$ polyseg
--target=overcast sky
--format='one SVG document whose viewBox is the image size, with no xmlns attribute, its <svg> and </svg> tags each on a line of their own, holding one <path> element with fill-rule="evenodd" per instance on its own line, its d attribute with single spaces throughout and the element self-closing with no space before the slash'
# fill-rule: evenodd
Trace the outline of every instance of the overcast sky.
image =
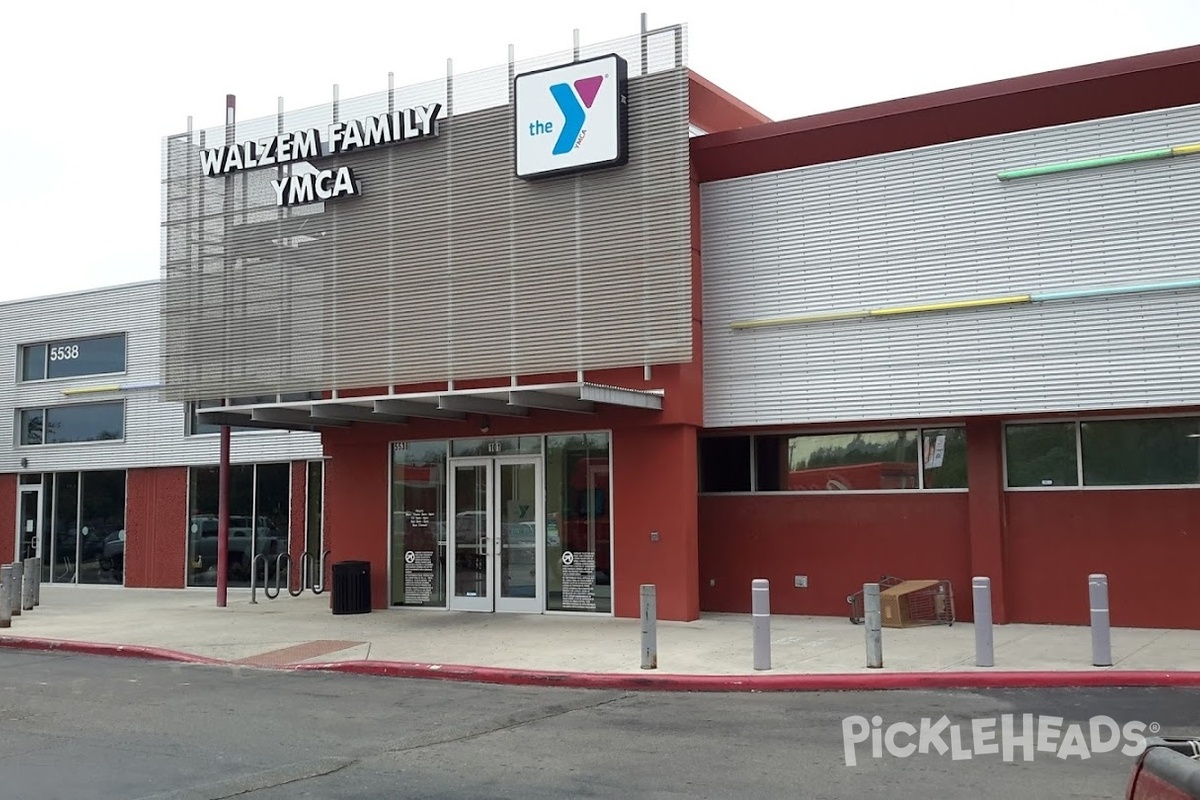
<svg viewBox="0 0 1200 800">
<path fill-rule="evenodd" d="M 441 77 L 451 56 L 457 73 L 502 64 L 512 43 L 520 59 L 570 48 L 575 27 L 585 45 L 636 34 L 643 11 L 653 27 L 684 21 L 689 29 L 689 66 L 776 120 L 1051 69 L 1200 43 L 1200 0 L 1006 0 L 1002 3 L 881 0 L 808 0 L 726 3 L 603 0 L 591 3 L 377 2 L 159 3 L 109 2 L 7 3 L 0 57 L 5 97 L 0 102 L 0 147 L 7 155 L 0 201 L 4 267 L 0 301 L 154 278 L 159 275 L 160 137 L 184 130 L 190 114 L 199 128 L 222 124 L 225 94 L 237 95 L 239 120 L 273 114 L 280 95 L 289 109 L 327 102 L 336 82 L 343 98 L 385 90 L 390 70 L 399 86 Z"/>
</svg>

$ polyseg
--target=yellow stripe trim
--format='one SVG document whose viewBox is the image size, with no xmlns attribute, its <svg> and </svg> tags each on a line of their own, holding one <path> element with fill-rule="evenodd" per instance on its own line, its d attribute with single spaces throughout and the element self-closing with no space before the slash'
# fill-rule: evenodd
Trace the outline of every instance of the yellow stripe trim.
<svg viewBox="0 0 1200 800">
<path fill-rule="evenodd" d="M 1032 301 L 1031 296 L 1027 294 L 1003 297 L 974 300 L 953 301 L 938 303 L 876 309 L 869 312 L 870 316 L 885 316 L 946 310 L 950 310 L 1022 303 L 1028 303 Z"/>
<path fill-rule="evenodd" d="M 120 387 L 116 385 L 104 385 L 106 386 L 84 387 L 69 388 L 62 390 L 64 395 L 71 395 L 119 391 Z"/>
<path fill-rule="evenodd" d="M 1171 147 L 1171 152 L 1173 156 L 1195 154 L 1200 153 L 1200 143 L 1196 143 L 1192 144 Z"/>
</svg>

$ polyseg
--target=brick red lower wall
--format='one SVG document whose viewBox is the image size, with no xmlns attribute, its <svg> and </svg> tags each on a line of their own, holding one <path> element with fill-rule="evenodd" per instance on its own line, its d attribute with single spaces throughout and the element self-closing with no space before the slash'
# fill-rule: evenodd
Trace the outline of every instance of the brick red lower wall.
<svg viewBox="0 0 1200 800">
<path fill-rule="evenodd" d="M 708 495 L 699 497 L 700 600 L 703 611 L 750 612 L 752 579 L 767 578 L 770 582 L 772 613 L 812 615 L 848 616 L 847 596 L 885 573 L 907 579 L 950 579 L 954 591 L 958 618 L 970 619 L 970 567 L 967 494 L 914 492 L 901 494 L 757 495 Z M 794 588 L 795 575 L 807 575 L 809 588 Z"/>
<path fill-rule="evenodd" d="M 16 510 L 18 477 L 14 474 L 0 474 L 0 563 L 11 563 L 14 559 L 14 554 L 16 538 Z"/>
<path fill-rule="evenodd" d="M 127 471 L 127 495 L 125 561 L 125 585 L 131 587 L 180 588 L 184 587 L 186 554 L 188 470 L 182 467 L 131 469 Z"/>
<path fill-rule="evenodd" d="M 1008 492 L 1006 496 L 1008 601 L 1011 622 L 1089 624 L 1087 576 L 1092 573 L 1108 574 L 1112 625 L 1116 626 L 1200 629 L 1200 616 L 1192 591 L 1200 558 L 1200 489 L 1160 490 Z"/>
</svg>

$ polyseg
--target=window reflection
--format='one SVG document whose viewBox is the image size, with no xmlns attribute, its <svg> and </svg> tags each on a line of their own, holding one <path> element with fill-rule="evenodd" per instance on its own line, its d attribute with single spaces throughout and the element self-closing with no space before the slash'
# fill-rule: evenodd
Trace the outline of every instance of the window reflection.
<svg viewBox="0 0 1200 800">
<path fill-rule="evenodd" d="M 260 572 L 260 581 L 275 574 L 277 555 L 288 552 L 290 521 L 290 465 L 286 463 L 251 465 L 232 465 L 230 469 L 229 526 L 227 576 L 228 586 L 249 587 L 250 571 L 256 554 L 267 556 L 266 572 Z M 188 586 L 211 586 L 217 583 L 219 489 L 219 469 L 215 467 L 191 468 L 189 477 Z"/>
<path fill-rule="evenodd" d="M 546 437 L 546 552 L 547 610 L 611 612 L 611 546 L 609 438 L 604 432 Z"/>
<path fill-rule="evenodd" d="M 410 605 L 443 607 L 447 604 L 446 585 L 447 511 L 446 472 L 447 442 L 443 441 L 397 442 L 392 448 L 391 503 L 391 604 L 396 605 Z"/>
</svg>

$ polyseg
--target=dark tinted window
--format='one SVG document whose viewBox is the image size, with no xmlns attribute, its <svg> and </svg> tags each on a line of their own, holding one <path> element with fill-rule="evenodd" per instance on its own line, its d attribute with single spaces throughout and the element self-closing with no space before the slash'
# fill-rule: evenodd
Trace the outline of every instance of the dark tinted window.
<svg viewBox="0 0 1200 800">
<path fill-rule="evenodd" d="M 1200 420 L 1193 418 L 1162 418 L 1154 419 L 1101 421 L 1080 423 L 1084 484 L 1092 486 L 1141 485 L 1188 485 L 1200 483 Z"/>
<path fill-rule="evenodd" d="M 723 437 L 702 438 L 699 442 L 700 476 L 700 492 L 724 492 L 751 491 L 751 440 L 749 436 L 729 436 Z"/>
<path fill-rule="evenodd" d="M 126 338 L 124 333 L 107 336 L 83 339 L 66 340 L 23 346 L 21 356 L 21 379 L 25 381 L 122 372 L 126 369 Z"/>
<path fill-rule="evenodd" d="M 50 407 L 45 409 L 28 409 L 21 411 L 20 433 L 22 445 L 51 444 L 123 439 L 124 433 L 124 403 L 120 401 L 105 402 Z"/>
<path fill-rule="evenodd" d="M 1078 486 L 1078 467 L 1075 422 L 1006 426 L 1005 435 L 1008 487 L 1059 486 Z"/>
</svg>

